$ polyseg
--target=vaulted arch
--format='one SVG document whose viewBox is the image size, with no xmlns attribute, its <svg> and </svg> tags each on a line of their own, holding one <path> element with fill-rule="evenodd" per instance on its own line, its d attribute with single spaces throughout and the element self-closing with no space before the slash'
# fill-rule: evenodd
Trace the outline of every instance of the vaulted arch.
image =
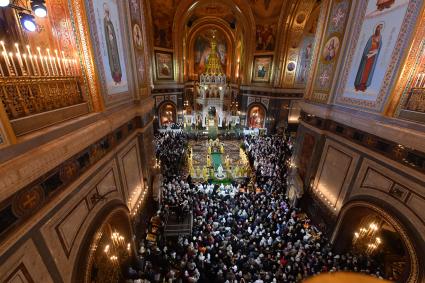
<svg viewBox="0 0 425 283">
<path fill-rule="evenodd" d="M 176 69 L 178 75 L 176 80 L 181 81 L 183 80 L 183 75 L 185 55 L 186 45 L 189 38 L 188 35 L 195 26 L 188 27 L 188 23 L 197 8 L 201 7 L 210 3 L 210 1 L 205 0 L 195 1 L 184 0 L 179 3 L 174 14 L 179 16 L 174 17 L 173 28 L 173 39 Z M 214 2 L 225 6 L 233 13 L 235 22 L 234 21 L 235 38 L 239 34 L 243 34 L 243 44 L 246 49 L 246 55 L 252 54 L 255 46 L 255 20 L 248 2 L 243 0 L 228 1 L 222 0 L 218 0 Z M 223 26 L 227 25 L 227 29 L 229 29 L 230 25 L 218 17 L 210 17 L 208 19 L 210 23 L 213 19 L 218 27 L 224 28 Z"/>
</svg>

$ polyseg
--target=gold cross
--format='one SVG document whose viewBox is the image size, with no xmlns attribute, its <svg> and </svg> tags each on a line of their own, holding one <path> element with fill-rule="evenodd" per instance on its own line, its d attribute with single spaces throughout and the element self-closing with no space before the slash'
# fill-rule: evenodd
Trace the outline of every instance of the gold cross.
<svg viewBox="0 0 425 283">
<path fill-rule="evenodd" d="M 37 198 L 37 193 L 33 191 L 34 192 L 28 192 L 24 197 L 23 206 L 25 209 L 29 209 L 35 206 Z"/>
</svg>

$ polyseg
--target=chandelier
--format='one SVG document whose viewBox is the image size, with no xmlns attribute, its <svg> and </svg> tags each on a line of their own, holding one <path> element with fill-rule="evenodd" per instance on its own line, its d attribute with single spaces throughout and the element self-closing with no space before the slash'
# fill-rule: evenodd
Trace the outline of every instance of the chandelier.
<svg viewBox="0 0 425 283">
<path fill-rule="evenodd" d="M 364 253 L 368 255 L 372 255 L 376 253 L 382 245 L 382 240 L 380 237 L 380 231 L 383 223 L 382 219 L 380 219 L 376 216 L 372 217 L 366 217 L 369 218 L 364 220 L 366 221 L 362 221 L 362 224 L 358 230 L 354 232 L 354 235 L 352 243 L 355 250 L 359 252 Z"/>
<path fill-rule="evenodd" d="M 131 244 L 125 242 L 125 237 L 118 232 L 114 231 L 111 235 L 111 240 L 104 248 L 104 254 L 105 252 L 107 258 L 115 265 L 119 265 L 119 262 L 126 259 L 131 253 Z"/>
</svg>

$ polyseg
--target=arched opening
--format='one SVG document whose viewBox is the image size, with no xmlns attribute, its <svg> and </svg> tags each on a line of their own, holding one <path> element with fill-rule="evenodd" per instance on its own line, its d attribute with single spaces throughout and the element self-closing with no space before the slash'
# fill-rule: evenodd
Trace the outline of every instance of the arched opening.
<svg viewBox="0 0 425 283">
<path fill-rule="evenodd" d="M 190 36 L 189 45 L 189 49 L 187 53 L 189 55 L 188 62 L 190 63 L 189 70 L 191 79 L 199 80 L 199 75 L 203 73 L 207 64 L 211 49 L 211 40 L 214 36 L 217 44 L 217 50 L 216 48 L 217 55 L 220 61 L 223 72 L 229 77 L 231 73 L 231 62 L 233 55 L 234 42 L 234 37 L 230 30 L 219 20 L 210 21 L 208 24 L 201 22 L 197 25 L 189 35 Z"/>
<path fill-rule="evenodd" d="M 73 274 L 73 278 L 72 282 L 82 282 L 86 283 L 99 282 L 121 282 L 128 278 L 127 270 L 126 269 L 134 259 L 134 248 L 132 228 L 128 210 L 125 206 L 113 203 L 106 206 L 99 213 L 93 222 L 93 227 L 89 229 L 80 248 Z"/>
<path fill-rule="evenodd" d="M 418 272 L 418 259 L 411 236 L 398 219 L 385 210 L 375 205 L 364 202 L 357 201 L 347 204 L 342 210 L 333 237 L 334 247 L 337 252 L 351 252 L 366 256 L 381 264 L 381 269 L 384 276 L 392 281 L 401 282 L 417 282 Z"/>
<path fill-rule="evenodd" d="M 250 107 L 250 108 L 248 112 L 247 122 L 247 126 L 250 128 L 264 128 L 264 126 L 266 115 L 266 111 L 264 107 L 259 104 L 255 104 Z"/>
<path fill-rule="evenodd" d="M 174 104 L 170 102 L 166 102 L 162 104 L 159 109 L 159 117 L 160 125 L 162 126 L 166 126 L 168 125 L 176 122 L 176 108 Z"/>
</svg>

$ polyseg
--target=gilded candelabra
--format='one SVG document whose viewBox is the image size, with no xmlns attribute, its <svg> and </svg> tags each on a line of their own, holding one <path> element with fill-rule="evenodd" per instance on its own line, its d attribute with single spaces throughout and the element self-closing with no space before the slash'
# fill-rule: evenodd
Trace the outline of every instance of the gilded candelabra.
<svg viewBox="0 0 425 283">
<path fill-rule="evenodd" d="M 28 44 L 25 48 L 21 48 L 18 43 L 14 44 L 15 50 L 7 50 L 4 41 L 0 41 L 2 55 L 0 58 L 0 98 L 8 116 L 11 120 L 69 106 L 84 102 L 80 86 L 80 72 L 76 59 L 65 57 L 64 52 L 46 49 L 43 53 L 38 46 L 35 53 Z"/>
</svg>

